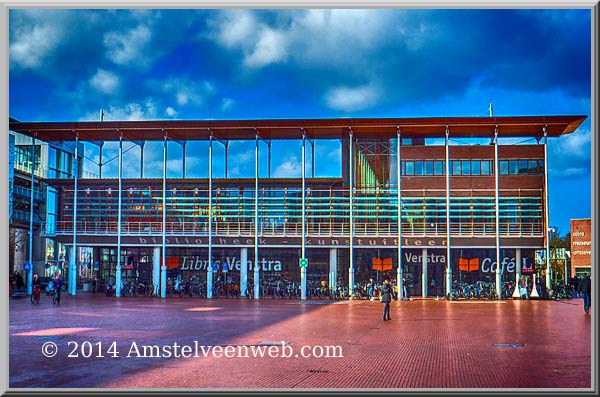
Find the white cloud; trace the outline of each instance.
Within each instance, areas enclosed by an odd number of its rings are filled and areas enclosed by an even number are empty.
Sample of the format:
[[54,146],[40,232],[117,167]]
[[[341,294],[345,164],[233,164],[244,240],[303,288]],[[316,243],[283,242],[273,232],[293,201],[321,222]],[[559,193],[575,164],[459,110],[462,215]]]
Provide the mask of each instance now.
[[275,178],[300,177],[302,172],[302,165],[296,156],[292,156],[281,164],[276,168],[273,174]]
[[92,77],[89,82],[92,87],[101,92],[106,94],[110,94],[114,92],[118,88],[119,84],[119,77],[113,73],[102,69],[98,69],[96,73]]
[[223,98],[221,102],[221,109],[223,112],[227,112],[232,109],[235,104],[235,100],[234,100],[231,98]]
[[62,28],[49,22],[38,25],[29,26],[18,29],[11,35],[11,39],[9,51],[11,64],[17,65],[26,68],[34,69],[43,66],[44,62],[59,45],[64,35]]
[[219,18],[208,23],[213,26],[214,31],[213,35],[219,43],[229,48],[233,48],[246,42],[246,40],[254,34],[257,27],[257,22],[252,12],[247,10],[227,10],[222,13],[220,18]]
[[104,35],[104,44],[106,48],[106,56],[113,62],[120,65],[133,63],[142,65],[148,63],[148,54],[144,54],[147,45],[150,41],[152,36],[151,30],[144,25],[140,25],[135,28],[127,31],[123,33],[119,32],[109,32]]
[[348,112],[365,109],[375,105],[380,98],[380,94],[374,85],[365,85],[353,88],[345,86],[332,89],[327,92],[325,98],[327,106],[333,109]]
[[161,81],[154,81],[149,84],[163,93],[172,95],[178,106],[191,105],[199,106],[204,104],[206,99],[207,98],[217,92],[212,83],[205,81],[194,81],[187,78],[179,78],[171,77]]
[[[274,18],[263,18],[257,13],[246,10],[224,11],[215,18],[209,21],[209,37],[228,49],[241,51],[242,65],[252,68],[258,68],[277,63],[286,62],[292,59],[299,64],[329,68],[333,65],[343,64],[346,69],[357,64],[373,61],[369,54],[375,53],[382,46],[388,43],[391,34],[399,35],[407,40],[424,33],[426,26],[422,25],[415,27],[406,26],[402,29],[397,25],[405,22],[401,11],[357,9],[311,9],[307,10],[279,11],[273,14]],[[390,23],[391,19],[400,15],[400,22]],[[367,72],[368,68],[360,67],[360,71]]]
[[548,165],[550,168],[549,173],[554,176],[565,177],[570,177],[588,175],[591,167],[591,131],[588,129],[581,129],[573,133],[562,136],[558,139],[549,140],[548,155],[549,160]]
[[260,68],[275,63],[287,60],[288,36],[288,31],[271,27],[264,23],[258,21],[253,12],[246,10],[229,10],[220,13],[218,17],[209,21],[208,25],[211,32],[207,35],[226,48],[242,51],[243,57],[243,65],[250,68]]
[[[131,102],[121,106],[110,105],[109,107],[104,109],[105,114],[104,121],[131,121],[150,120],[157,119],[157,106],[152,98],[148,98],[141,103],[135,102]],[[97,111],[93,111],[80,118],[80,121],[98,121],[98,115]]]
[[168,117],[177,117],[178,113],[173,107],[170,106],[166,108],[165,113]]
[[287,56],[287,42],[286,35],[281,32],[267,28],[263,28],[253,49],[250,53],[245,56],[243,64],[249,67],[258,68],[285,60]]

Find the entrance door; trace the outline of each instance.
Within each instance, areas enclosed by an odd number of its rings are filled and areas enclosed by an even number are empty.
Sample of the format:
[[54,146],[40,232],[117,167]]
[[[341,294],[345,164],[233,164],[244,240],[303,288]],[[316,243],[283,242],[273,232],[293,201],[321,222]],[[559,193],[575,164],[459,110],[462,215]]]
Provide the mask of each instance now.
[[406,280],[406,284],[408,296],[411,297],[418,296],[418,297],[422,296],[422,282],[421,284],[422,276],[422,265],[419,263],[409,263],[407,266],[406,264],[403,273]]

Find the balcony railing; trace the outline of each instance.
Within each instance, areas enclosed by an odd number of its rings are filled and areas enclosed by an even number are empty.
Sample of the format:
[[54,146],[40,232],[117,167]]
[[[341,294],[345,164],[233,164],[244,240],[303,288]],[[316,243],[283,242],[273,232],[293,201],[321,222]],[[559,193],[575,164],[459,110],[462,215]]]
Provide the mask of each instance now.
[[[463,223],[461,224],[451,224],[450,231],[451,237],[491,238],[496,236],[495,223]],[[354,222],[354,237],[394,237],[398,235],[398,224],[388,222],[370,223]],[[302,226],[298,223],[280,223],[266,222],[260,224],[258,236],[265,237],[302,237]],[[544,237],[542,225],[529,223],[500,223],[500,237]],[[251,236],[255,234],[254,223],[250,222],[212,222],[213,236]],[[306,223],[306,235],[311,237],[318,236],[331,236],[348,237],[350,233],[350,223]],[[446,237],[446,224],[428,224],[402,223],[402,235],[408,237]],[[166,235],[185,235],[204,236],[208,235],[209,226],[207,222],[166,222]],[[87,222],[76,222],[77,235],[118,235],[117,222]],[[121,235],[162,235],[162,222],[122,222]],[[44,223],[42,235],[49,237],[60,235],[73,235],[73,222],[60,221],[53,223]]]
[[[31,195],[31,189],[29,188],[24,187],[16,185],[14,186],[13,187],[13,195],[18,196],[20,196],[29,198]],[[34,200],[38,201],[42,201],[43,197],[42,192],[38,190],[34,190]]]
[[[30,223],[30,212],[26,211],[14,210],[12,212],[12,222]],[[38,214],[34,213],[33,222],[35,225],[39,225],[41,223]],[[43,230],[45,230],[45,224],[42,224],[44,228]]]

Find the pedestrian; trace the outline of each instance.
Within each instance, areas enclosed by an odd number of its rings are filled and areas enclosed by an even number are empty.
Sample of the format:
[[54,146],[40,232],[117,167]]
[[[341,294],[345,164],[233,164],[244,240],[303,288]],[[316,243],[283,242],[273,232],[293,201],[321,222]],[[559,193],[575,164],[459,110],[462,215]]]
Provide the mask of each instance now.
[[375,289],[375,284],[373,278],[370,278],[369,280],[368,289],[368,293],[371,301],[374,301],[375,299],[375,293],[374,295]]
[[94,294],[96,293],[97,281],[97,276],[95,275],[92,281],[92,293]]
[[402,300],[407,300],[409,299],[408,296],[406,283],[406,279],[403,277],[402,276],[403,292]]
[[381,301],[384,305],[384,309],[382,319],[384,321],[391,320],[390,315],[391,290],[390,284],[387,278],[383,281],[383,285],[380,287]]
[[24,280],[22,276],[19,272],[15,271],[16,289],[21,289],[25,287],[25,285]]
[[56,300],[57,304],[60,304],[61,288],[62,290],[63,281],[61,277],[61,273],[57,272],[56,276],[53,282],[53,287],[56,294],[57,299]]
[[9,272],[9,284],[10,282],[9,289],[9,295],[11,295],[15,288],[15,278],[14,274]]
[[[37,273],[34,273],[32,277],[32,294],[34,295],[34,299],[38,301],[38,303],[39,303],[41,287],[41,281]],[[37,292],[36,290],[37,287]]]
[[584,274],[584,278],[580,281],[579,286],[579,291],[583,299],[584,307],[585,314],[589,314],[589,310],[591,306],[591,278],[586,271]]

